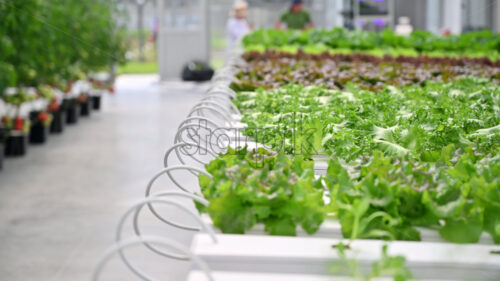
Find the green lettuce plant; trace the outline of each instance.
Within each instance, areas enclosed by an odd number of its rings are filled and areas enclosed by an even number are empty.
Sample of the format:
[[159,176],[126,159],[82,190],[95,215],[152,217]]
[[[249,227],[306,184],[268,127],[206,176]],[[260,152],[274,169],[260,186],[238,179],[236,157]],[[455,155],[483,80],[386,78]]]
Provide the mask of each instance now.
[[394,54],[394,50],[401,55],[407,54],[426,54],[444,56],[458,56],[489,57],[497,60],[500,49],[500,37],[496,34],[489,30],[470,32],[458,35],[440,36],[427,31],[416,30],[409,36],[396,35],[390,28],[382,32],[375,32],[359,30],[350,31],[337,27],[330,30],[314,29],[302,31],[288,31],[269,29],[259,29],[249,34],[242,40],[247,51],[252,50],[262,51],[273,49],[291,52],[301,49],[314,53],[318,50],[341,50],[349,52],[369,52],[376,51],[382,54]]
[[273,235],[295,235],[298,225],[311,235],[317,231],[326,216],[323,196],[325,189],[320,179],[316,179],[314,175],[313,162],[304,160],[300,155],[290,158],[281,153],[276,154],[263,149],[249,150],[246,147],[234,150],[230,148],[227,153],[218,157],[206,166],[207,172],[211,174],[213,178],[211,179],[203,175],[198,176],[203,195],[211,204],[206,208],[198,205],[199,210],[209,214],[215,226],[225,233],[237,233],[242,234],[249,230],[259,223],[264,224],[266,232]]

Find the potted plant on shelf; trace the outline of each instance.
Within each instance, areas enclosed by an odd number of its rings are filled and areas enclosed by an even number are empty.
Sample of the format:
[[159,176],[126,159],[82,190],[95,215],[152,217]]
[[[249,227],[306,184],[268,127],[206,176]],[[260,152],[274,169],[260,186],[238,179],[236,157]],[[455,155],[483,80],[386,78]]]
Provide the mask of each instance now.
[[93,109],[95,110],[99,110],[101,106],[102,94],[109,93],[114,94],[115,90],[113,84],[113,79],[111,74],[106,72],[100,72],[98,73],[91,74],[89,81],[92,87],[91,94]]
[[2,125],[7,129],[4,152],[6,156],[21,156],[25,154],[27,150],[28,134],[30,130],[30,120],[21,116],[21,106],[27,102],[35,99],[35,95],[31,95],[24,89],[8,88],[2,98],[7,105],[14,109],[14,114],[10,114],[8,113],[2,117]]
[[[87,103],[90,92],[85,93],[87,97],[83,96],[78,99],[84,104],[77,103],[77,92],[72,93],[71,81],[86,80],[85,73],[96,72],[118,63],[125,63],[126,43],[126,32],[117,19],[120,13],[116,5],[109,5],[109,0],[94,0],[91,5],[84,5],[80,0],[67,0],[56,9],[48,1],[30,0],[10,1],[8,5],[0,5],[0,15],[9,15],[0,25],[0,93],[7,87],[38,87],[42,85],[58,85],[65,82],[61,90],[67,89],[65,97],[60,97],[55,101],[49,100],[49,112],[56,109],[59,101],[62,103],[56,112],[65,112],[66,116],[59,117],[54,113],[55,120],[64,118],[67,123],[76,123],[80,114],[80,107],[84,107],[83,113],[86,114],[85,109],[90,107]],[[87,44],[83,44],[76,38],[67,34],[78,34],[78,38],[84,38]],[[20,116],[10,116],[14,119]],[[40,18],[45,19],[41,23]],[[0,118],[4,115],[0,113]]]
[[[16,80],[15,70],[13,66],[0,60],[0,117],[6,113],[6,105],[3,101],[4,93],[4,89],[15,84]],[[3,122],[0,122],[0,171],[3,167],[4,149],[5,145],[5,141],[7,134],[7,130]],[[5,50],[5,39],[0,41],[0,49]]]
[[50,125],[53,119],[52,115],[45,111],[31,111],[30,114],[30,120],[31,124],[29,136],[30,143],[46,143],[50,129]]
[[67,85],[67,86],[64,92],[65,93],[64,98],[62,105],[63,109],[66,113],[66,123],[69,124],[74,124],[78,122],[78,118],[80,114],[80,109],[77,102],[75,95],[73,94],[72,87],[73,83],[71,80]]
[[92,78],[89,78],[89,82],[91,83],[92,87],[91,92],[90,90],[91,95],[90,95],[92,103],[92,108],[95,110],[100,110],[101,104],[101,98],[103,90],[102,89],[102,83]]
[[6,130],[3,124],[1,122],[0,124],[0,170],[4,169],[3,168],[4,149],[4,143],[6,135]]
[[54,95],[53,93],[44,89],[40,90],[43,86],[37,89],[33,88],[28,88],[27,91],[31,93],[36,97],[34,101],[32,101],[31,110],[29,114],[29,118],[31,126],[29,132],[29,142],[37,144],[45,143],[48,138],[52,116],[47,110],[47,105],[49,101]]
[[89,78],[88,82],[91,84],[90,95],[91,105],[93,110],[100,110],[101,98],[100,90],[96,87],[96,83],[93,78]]
[[[60,100],[59,96],[63,96],[64,95],[61,91],[56,88],[51,87],[46,85],[38,87],[38,90],[40,94],[44,99],[48,101],[48,104],[46,108],[47,112],[52,116],[52,122],[50,122],[50,133],[62,133],[64,129],[64,125],[66,121],[66,112],[62,108],[60,104]],[[60,94],[56,94],[57,91]]]
[[86,81],[79,81],[80,83],[80,92],[76,99],[80,107],[80,112],[81,116],[89,116],[91,111],[91,100],[89,96],[89,89],[90,89],[89,85],[87,85]]

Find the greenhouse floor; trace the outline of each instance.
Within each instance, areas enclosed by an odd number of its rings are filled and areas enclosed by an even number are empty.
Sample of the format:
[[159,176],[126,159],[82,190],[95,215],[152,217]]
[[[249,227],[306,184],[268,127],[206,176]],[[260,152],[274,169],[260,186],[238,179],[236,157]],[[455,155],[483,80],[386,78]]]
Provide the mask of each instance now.
[[[145,187],[150,177],[163,167],[163,152],[172,145],[177,126],[200,97],[208,85],[177,82],[158,83],[158,77],[153,75],[126,75],[119,78],[116,85],[116,95],[104,97],[101,112],[93,112],[90,118],[81,118],[76,126],[68,126],[62,136],[51,135],[48,144],[41,146],[30,146],[27,156],[16,159],[6,159],[0,180],[0,279],[12,281],[68,281],[90,280],[93,269],[107,248],[113,245],[116,227],[120,217],[134,202],[144,198]],[[128,253],[139,266],[160,279],[182,280],[190,266],[186,263],[162,259],[139,247]],[[146,233],[167,236],[187,244],[192,237],[188,233],[161,225],[147,213],[140,222]],[[116,256],[105,268],[101,280],[115,281],[136,280]],[[181,218],[182,214],[168,209],[173,217]],[[165,181],[159,184],[163,191],[170,184]],[[131,234],[131,222],[126,227],[126,233]]]

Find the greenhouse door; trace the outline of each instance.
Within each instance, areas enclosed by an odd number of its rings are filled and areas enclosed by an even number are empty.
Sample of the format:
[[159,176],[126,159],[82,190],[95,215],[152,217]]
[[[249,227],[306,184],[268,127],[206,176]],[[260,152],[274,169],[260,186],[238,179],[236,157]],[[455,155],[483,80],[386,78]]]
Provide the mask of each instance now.
[[161,80],[174,79],[180,77],[183,66],[188,62],[194,60],[209,62],[210,53],[209,14],[209,0],[164,0],[159,2],[158,16],[160,20],[159,29],[159,45],[158,49],[159,71]]

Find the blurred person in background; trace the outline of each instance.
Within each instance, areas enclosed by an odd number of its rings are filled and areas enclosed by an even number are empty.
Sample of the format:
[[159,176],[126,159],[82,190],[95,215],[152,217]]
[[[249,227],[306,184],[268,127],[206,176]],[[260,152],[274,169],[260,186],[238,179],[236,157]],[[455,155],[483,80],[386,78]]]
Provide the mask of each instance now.
[[248,3],[245,1],[239,0],[234,3],[233,9],[230,15],[230,18],[227,23],[228,52],[236,45],[240,43],[241,39],[251,31],[251,28],[247,20]]
[[153,20],[152,25],[152,32],[149,41],[153,43],[156,43],[158,36],[159,26],[159,22],[158,18],[155,17]]
[[395,28],[395,33],[399,35],[408,36],[413,32],[413,27],[410,23],[410,18],[408,17],[402,16],[404,17],[399,17],[398,22],[398,23]]
[[314,27],[313,26],[309,12],[303,9],[303,0],[292,0],[290,9],[281,14],[280,19],[275,23],[275,28],[279,29],[283,28],[284,29],[296,29],[301,30],[306,29]]

